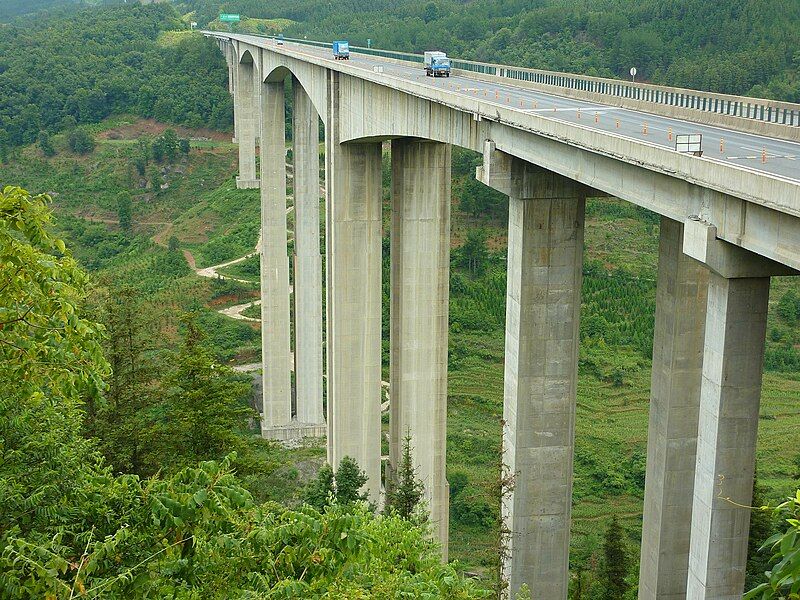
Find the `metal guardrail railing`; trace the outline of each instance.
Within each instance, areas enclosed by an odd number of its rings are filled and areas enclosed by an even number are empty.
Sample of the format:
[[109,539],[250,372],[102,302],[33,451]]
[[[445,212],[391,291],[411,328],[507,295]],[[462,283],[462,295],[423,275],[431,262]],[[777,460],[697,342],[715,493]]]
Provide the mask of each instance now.
[[[451,66],[455,69],[512,80],[649,103],[737,117],[792,127],[800,127],[800,104],[653,85],[629,82],[619,80],[492,64],[451,58]],[[356,53],[422,64],[424,55],[364,47],[349,46]],[[287,41],[312,46],[330,48],[330,43],[294,38],[283,38]],[[273,39],[277,37],[258,34],[248,34]]]

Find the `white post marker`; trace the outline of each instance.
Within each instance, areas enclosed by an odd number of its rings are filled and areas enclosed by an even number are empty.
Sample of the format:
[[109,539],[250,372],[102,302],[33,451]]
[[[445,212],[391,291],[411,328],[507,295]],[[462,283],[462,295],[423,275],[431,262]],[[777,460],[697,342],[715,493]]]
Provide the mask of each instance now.
[[630,74],[632,77],[632,82],[636,83],[635,82],[635,77],[637,73],[637,69],[634,67],[633,66],[630,70]]

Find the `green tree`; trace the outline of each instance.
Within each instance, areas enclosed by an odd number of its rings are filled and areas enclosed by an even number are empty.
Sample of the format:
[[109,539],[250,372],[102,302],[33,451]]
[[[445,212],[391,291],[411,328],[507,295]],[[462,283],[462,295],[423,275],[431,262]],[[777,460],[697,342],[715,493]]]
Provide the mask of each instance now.
[[124,231],[130,231],[132,223],[132,203],[130,195],[126,192],[121,192],[117,198],[117,211],[120,228]]
[[600,570],[600,580],[603,587],[602,600],[619,600],[624,597],[629,585],[625,579],[629,572],[628,557],[623,537],[624,533],[615,515],[611,521],[606,531],[603,549],[604,558]]
[[174,129],[166,129],[162,135],[161,140],[162,140],[163,150],[164,154],[169,162],[173,162],[175,159],[179,150],[179,141],[176,133]]
[[45,131],[40,131],[38,138],[37,143],[40,149],[44,156],[48,157],[52,157],[56,153],[51,141],[49,134]]
[[321,511],[335,500],[335,483],[333,469],[327,462],[320,469],[315,479],[311,481],[304,491],[304,499],[308,504]]
[[241,449],[243,445],[243,433],[247,430],[248,420],[256,415],[245,401],[250,391],[250,385],[239,380],[231,369],[218,363],[205,342],[206,336],[189,314],[182,319],[187,330],[183,346],[173,361],[174,367],[168,372],[161,392],[163,399],[158,410],[160,417],[152,427],[152,434],[155,442],[149,447],[151,466],[170,465],[173,469],[202,460],[219,459],[232,450]]
[[87,402],[86,428],[90,435],[97,437],[100,441],[100,448],[106,458],[117,471],[142,475],[149,474],[144,460],[151,445],[149,413],[157,403],[156,382],[161,369],[154,353],[156,334],[156,326],[151,315],[147,312],[140,294],[130,285],[109,288],[104,295],[101,311],[102,320],[107,332],[104,347],[111,369],[107,390],[101,403]]
[[177,252],[179,249],[180,245],[179,241],[177,237],[173,235],[169,237],[168,244],[168,251],[173,252]]
[[166,154],[165,146],[163,137],[158,137],[152,142],[151,149],[151,155],[154,161],[159,163],[162,162]]
[[417,477],[417,470],[414,464],[411,444],[412,440],[410,432],[408,430],[403,440],[401,459],[396,472],[391,473],[391,484],[387,486],[384,514],[396,513],[404,519],[411,519],[423,496],[424,490],[424,485]]
[[486,243],[488,235],[485,229],[481,228],[471,229],[467,232],[467,238],[465,242],[457,252],[457,260],[459,265],[467,269],[474,274],[479,274],[483,272],[488,258],[488,250]]
[[360,491],[367,482],[368,478],[365,472],[361,470],[359,466],[355,460],[348,456],[342,458],[335,474],[336,496],[337,503],[343,506],[347,506],[362,501],[368,501],[368,493]]
[[766,581],[744,595],[742,600],[791,600],[800,597],[800,489],[796,495],[774,509],[774,515],[783,522],[786,529],[772,536],[763,543],[762,549],[771,551],[770,563],[772,567],[768,572]]
[[191,145],[190,147],[190,142],[188,139],[182,138],[179,141],[179,149],[182,154],[187,155],[190,153]]
[[160,193],[164,181],[162,176],[160,167],[158,165],[154,165],[148,170],[149,178],[150,188],[152,192],[156,194]]
[[89,131],[82,127],[77,127],[70,132],[68,136],[68,146],[74,153],[84,155],[92,152],[95,147],[95,141]]

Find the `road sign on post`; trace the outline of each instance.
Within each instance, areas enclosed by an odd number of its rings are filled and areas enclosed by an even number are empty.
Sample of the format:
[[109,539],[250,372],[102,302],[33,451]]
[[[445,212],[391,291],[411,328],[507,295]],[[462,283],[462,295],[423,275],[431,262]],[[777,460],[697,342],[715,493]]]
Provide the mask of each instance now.
[[676,147],[675,146],[676,151],[684,153],[690,153],[696,156],[702,156],[703,153],[702,148],[702,134],[688,134],[684,135],[675,135]]
[[221,13],[219,16],[219,22],[235,23],[241,20],[239,14],[235,14]]
[[630,70],[630,74],[632,77],[632,81],[635,82],[635,77],[637,73],[637,69],[634,67],[633,66]]

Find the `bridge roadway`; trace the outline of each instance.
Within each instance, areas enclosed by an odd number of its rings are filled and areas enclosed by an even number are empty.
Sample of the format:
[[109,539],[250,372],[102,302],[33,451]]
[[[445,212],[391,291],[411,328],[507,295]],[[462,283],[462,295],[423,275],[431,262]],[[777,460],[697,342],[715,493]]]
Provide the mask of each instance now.
[[[682,107],[673,118],[570,98],[487,76],[425,77],[421,65],[355,54],[345,64],[334,61],[328,48],[277,43],[263,37],[206,32],[217,38],[228,62],[239,150],[239,187],[261,187],[263,437],[286,440],[328,427],[328,460],[335,466],[344,455],[354,457],[370,478],[364,488],[374,502],[381,502],[382,243],[384,230],[382,175],[384,141],[391,139],[390,381],[392,388],[387,482],[399,462],[403,436],[410,432],[418,476],[424,482],[432,532],[447,556],[449,504],[446,470],[448,294],[450,256],[451,143],[484,152],[477,178],[508,197],[509,209],[503,426],[504,462],[517,479],[502,513],[511,533],[509,555],[503,566],[513,593],[526,583],[536,598],[566,599],[569,580],[569,541],[586,197],[614,195],[661,214],[648,442],[638,600],[736,600],[742,597],[748,540],[770,278],[800,271],[800,145],[772,137],[795,139],[796,129],[696,111],[699,124],[680,119],[696,112]],[[289,279],[286,230],[285,81],[292,75],[294,98],[293,131],[295,212],[294,301],[296,409],[292,409]],[[327,415],[322,412],[322,290],[319,213],[319,117],[325,123],[325,254]],[[701,159],[676,153],[667,132],[704,134],[706,153]],[[260,175],[256,174],[256,139],[260,148]]]
[[[605,104],[587,102],[510,84],[507,79],[498,79],[497,83],[484,81],[461,74],[436,78],[426,76],[421,65],[408,65],[374,56],[351,53],[349,64],[373,73],[373,67],[383,67],[384,73],[468,97],[474,97],[525,113],[536,113],[545,118],[602,131],[667,148],[675,148],[675,135],[688,134],[703,134],[704,158],[779,177],[791,181],[800,182],[800,144],[788,141],[627,109]],[[283,47],[297,53],[329,60],[336,64],[330,49],[289,42],[285,42]],[[281,51],[274,40],[257,36],[237,35],[236,38],[251,44]]]

